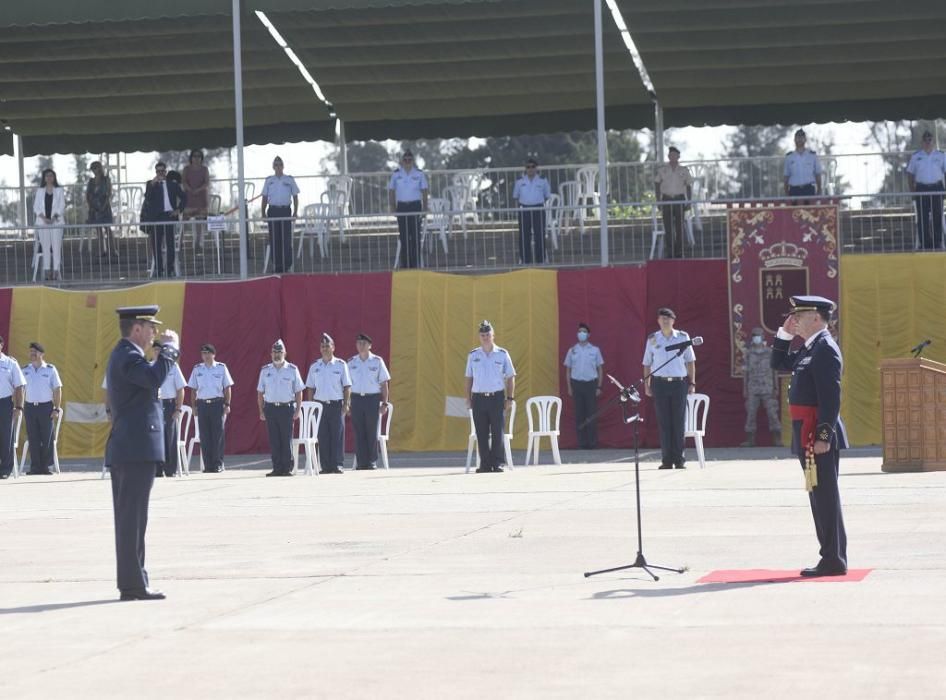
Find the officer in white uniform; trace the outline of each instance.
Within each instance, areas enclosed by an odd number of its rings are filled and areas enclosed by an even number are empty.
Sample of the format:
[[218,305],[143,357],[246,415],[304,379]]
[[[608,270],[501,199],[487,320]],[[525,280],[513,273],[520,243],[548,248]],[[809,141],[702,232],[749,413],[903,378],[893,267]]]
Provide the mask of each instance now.
[[62,403],[62,383],[57,369],[44,361],[44,347],[37,342],[31,342],[29,346],[30,363],[23,367],[23,375],[26,381],[24,409],[24,420],[30,447],[30,475],[51,475],[49,467],[53,462],[53,420],[60,414]]
[[223,469],[223,459],[225,439],[224,431],[225,419],[230,410],[233,381],[226,364],[215,361],[216,348],[210,343],[203,345],[201,349],[202,362],[193,368],[188,384],[192,391],[192,403],[200,432],[200,446],[203,457],[205,473],[220,473]]
[[814,152],[806,148],[806,135],[803,129],[798,129],[795,133],[794,137],[796,148],[786,155],[784,166],[784,180],[785,194],[789,196],[814,195],[821,194],[823,169],[817,156]]
[[26,382],[21,369],[15,358],[6,355],[2,352],[4,340],[0,335],[0,479],[8,479],[12,472],[14,461],[13,427],[17,412],[22,412],[24,400],[24,389]]
[[268,219],[269,236],[273,262],[274,273],[286,272],[291,266],[293,261],[292,250],[292,234],[293,220],[298,216],[298,196],[300,191],[293,177],[283,173],[284,163],[278,155],[273,162],[274,175],[266,177],[262,190],[262,204],[261,209],[263,217]]
[[566,379],[568,395],[574,399],[577,438],[580,449],[597,449],[597,419],[588,420],[597,410],[596,399],[600,396],[603,379],[603,357],[599,348],[589,342],[590,328],[586,323],[579,323],[577,331],[578,342],[567,351],[563,364],[566,368]]
[[906,169],[911,190],[917,193],[915,197],[918,237],[921,249],[928,250],[941,250],[943,239],[943,206],[944,174],[946,174],[946,155],[941,151],[934,148],[932,132],[927,131],[922,135],[923,147],[913,154]]
[[391,378],[383,358],[371,352],[372,340],[368,335],[362,333],[357,336],[356,345],[358,353],[347,362],[352,383],[351,390],[351,417],[355,435],[355,469],[360,470],[371,470],[376,468],[377,454],[377,439],[378,421],[385,410],[389,395],[389,383]]
[[157,464],[156,477],[169,476],[174,476],[178,467],[178,453],[177,444],[179,440],[178,421],[184,401],[184,390],[187,384],[179,365],[176,361],[166,376],[158,392],[158,397],[161,402],[164,421],[164,434],[165,460]]
[[530,158],[526,163],[526,173],[515,182],[513,197],[519,204],[519,249],[521,262],[526,265],[536,262],[540,264],[545,262],[544,242],[545,232],[545,202],[551,195],[551,189],[548,181],[537,173],[537,161]]
[[272,362],[264,366],[261,370],[257,388],[257,398],[260,420],[265,421],[271,449],[272,470],[266,477],[292,476],[292,442],[293,422],[300,419],[304,385],[298,367],[286,360],[286,346],[282,340],[278,338],[272,346],[271,351]]
[[320,450],[321,473],[342,474],[341,467],[344,457],[344,417],[350,410],[351,379],[347,364],[342,360],[334,356],[335,343],[330,335],[323,332],[320,345],[321,357],[310,366],[305,384],[308,389],[309,399],[318,401],[323,405],[318,435]]
[[695,354],[691,345],[682,350],[666,350],[667,346],[690,340],[686,332],[674,329],[675,315],[670,308],[662,308],[657,311],[660,330],[648,336],[643,357],[643,373],[646,395],[654,398],[655,411],[660,431],[662,457],[660,469],[685,468],[684,440],[687,394],[695,392]]
[[504,453],[503,440],[505,411],[510,409],[514,397],[516,372],[508,352],[494,343],[494,331],[489,321],[483,320],[479,328],[480,346],[469,353],[465,367],[467,404],[472,411],[481,465],[475,471],[482,473],[503,471]]
[[400,267],[404,269],[416,268],[419,264],[419,240],[422,215],[427,209],[428,192],[429,188],[426,176],[422,171],[414,166],[414,158],[411,151],[407,149],[402,156],[401,165],[391,176],[388,187],[390,208],[397,218],[401,248]]

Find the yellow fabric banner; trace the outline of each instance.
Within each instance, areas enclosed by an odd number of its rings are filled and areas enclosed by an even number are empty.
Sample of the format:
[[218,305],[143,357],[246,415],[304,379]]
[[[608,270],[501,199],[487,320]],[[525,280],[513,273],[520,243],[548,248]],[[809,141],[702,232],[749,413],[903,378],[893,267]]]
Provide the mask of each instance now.
[[516,391],[517,407],[513,446],[524,450],[527,431],[525,403],[530,396],[559,394],[559,360],[557,272],[543,270],[526,270],[487,276],[466,276],[407,270],[393,275],[391,323],[391,399],[396,408],[392,428],[392,450],[460,450],[466,448],[471,426],[465,410],[465,369],[468,353],[479,346],[478,325],[485,318],[494,325],[497,344],[509,351],[517,373]]
[[882,359],[910,357],[909,350],[924,339],[934,341],[924,352],[923,356],[946,364],[946,326],[943,322],[946,297],[946,255],[905,253],[874,255],[849,255],[841,257],[841,332],[845,366],[842,389],[843,394],[842,413],[853,445],[882,444],[879,364]]
[[[109,354],[119,338],[118,319],[114,309],[121,306],[157,303],[162,307],[159,317],[167,327],[180,331],[183,315],[185,283],[177,282],[150,284],[129,289],[110,291],[65,291],[42,287],[19,287],[14,290],[11,314],[10,352],[24,366],[28,361],[29,342],[37,341],[44,345],[46,361],[57,367],[63,384],[64,421],[59,436],[59,457],[102,456],[109,426],[104,416],[104,395],[101,387]],[[20,441],[26,440],[24,430]]]

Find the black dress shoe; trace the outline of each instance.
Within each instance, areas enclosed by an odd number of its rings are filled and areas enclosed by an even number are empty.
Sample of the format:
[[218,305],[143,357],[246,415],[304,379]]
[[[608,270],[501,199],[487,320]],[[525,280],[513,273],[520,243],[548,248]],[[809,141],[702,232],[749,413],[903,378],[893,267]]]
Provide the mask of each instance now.
[[502,465],[498,465],[494,467],[493,467],[491,471],[495,473],[501,473],[505,471]]
[[665,464],[661,464],[659,467],[659,469],[672,469],[673,467],[673,465]]
[[202,473],[221,473],[222,469],[218,467],[219,468],[205,468]]
[[341,470],[336,467],[337,468],[328,469],[324,469],[320,470],[319,474],[343,474],[342,470]]
[[481,466],[476,469],[476,473],[488,473],[492,472],[492,467],[487,467]]
[[842,576],[847,574],[847,568],[842,566],[831,566],[819,564],[818,566],[804,569],[800,572],[800,576],[808,578],[831,576]]
[[38,471],[32,471],[32,470],[28,472],[28,475],[34,475],[32,476],[43,475],[52,475],[52,472],[48,470]]
[[682,463],[680,464],[675,465],[676,470],[677,469],[686,469],[686,468],[685,464]]
[[291,471],[280,471],[282,472],[275,473],[274,476],[283,477],[290,477],[294,476],[293,472]]
[[374,470],[377,468],[373,465],[368,465],[366,466],[358,466],[357,465],[356,470]]
[[267,477],[271,477],[280,476],[280,472],[278,472],[274,470],[264,475]]
[[0,480],[4,479],[8,479],[10,476],[10,474],[6,473],[2,473],[4,474],[0,474]]
[[160,591],[146,588],[146,589],[127,591],[122,591],[120,597],[120,601],[145,600],[162,600],[166,598],[165,594]]

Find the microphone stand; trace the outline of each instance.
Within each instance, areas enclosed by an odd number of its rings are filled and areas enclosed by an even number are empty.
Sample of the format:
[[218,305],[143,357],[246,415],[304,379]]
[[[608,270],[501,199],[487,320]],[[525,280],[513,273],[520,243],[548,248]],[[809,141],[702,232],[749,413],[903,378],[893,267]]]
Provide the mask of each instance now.
[[[627,403],[639,404],[642,400],[637,390],[633,386],[623,387],[612,375],[607,375],[609,380],[619,388],[620,392],[615,400],[619,400],[622,406],[623,422],[627,424],[633,424],[634,457],[637,533],[637,556],[633,563],[584,573],[585,578],[601,574],[636,568],[641,568],[651,576],[654,581],[659,581],[659,576],[654,573],[653,569],[678,573],[683,573],[685,569],[651,564],[646,559],[643,552],[641,508],[641,497],[639,473],[640,469],[639,450],[639,424],[644,421],[639,414],[630,415]],[[677,357],[686,349],[680,348]]]

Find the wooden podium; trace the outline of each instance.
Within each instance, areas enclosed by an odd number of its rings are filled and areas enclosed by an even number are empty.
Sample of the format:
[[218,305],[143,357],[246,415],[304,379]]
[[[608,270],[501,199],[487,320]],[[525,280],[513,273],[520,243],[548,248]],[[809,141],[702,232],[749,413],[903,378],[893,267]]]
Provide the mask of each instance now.
[[923,358],[883,359],[880,364],[881,384],[883,447],[882,471],[887,472],[904,472],[946,470],[946,365]]

